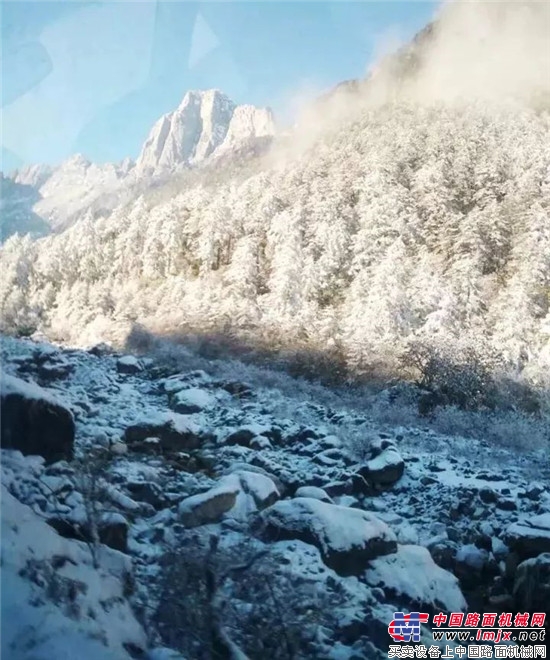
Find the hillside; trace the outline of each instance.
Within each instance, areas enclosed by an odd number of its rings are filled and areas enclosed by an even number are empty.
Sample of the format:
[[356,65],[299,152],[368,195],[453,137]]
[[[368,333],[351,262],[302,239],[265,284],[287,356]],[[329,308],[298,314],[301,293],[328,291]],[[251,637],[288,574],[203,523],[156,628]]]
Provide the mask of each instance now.
[[[243,660],[383,660],[391,647],[388,626],[396,611],[449,612],[548,612],[550,529],[549,469],[542,450],[517,452],[498,448],[488,442],[451,436],[405,424],[376,423],[370,401],[295,381],[280,374],[221,361],[207,361],[167,345],[154,358],[118,354],[98,345],[89,351],[69,350],[36,341],[4,339],[2,391],[2,655],[13,660],[65,657],[77,648],[82,659],[211,660],[216,648],[222,657]],[[419,644],[430,648],[430,658],[457,643],[437,636],[437,627],[423,624]],[[72,434],[58,425],[61,416],[73,420]],[[540,616],[535,638],[542,644],[549,627],[540,628]],[[518,634],[518,628],[504,623],[499,625]]]
[[523,107],[455,107],[396,104],[370,110],[291,159],[286,158],[247,178],[214,186],[200,182],[169,200],[141,198],[100,219],[84,218],[64,233],[35,242],[14,238],[2,248],[6,276],[2,290],[5,330],[40,326],[67,340],[76,340],[95,321],[133,318],[158,333],[177,333],[182,324],[210,331],[224,328],[253,342],[275,341],[323,350],[336,345],[351,367],[368,368],[374,359],[397,360],[411,340],[472,342],[496,349],[517,372],[527,365],[536,381],[544,375],[548,363],[550,240],[548,223],[550,148],[549,116]]

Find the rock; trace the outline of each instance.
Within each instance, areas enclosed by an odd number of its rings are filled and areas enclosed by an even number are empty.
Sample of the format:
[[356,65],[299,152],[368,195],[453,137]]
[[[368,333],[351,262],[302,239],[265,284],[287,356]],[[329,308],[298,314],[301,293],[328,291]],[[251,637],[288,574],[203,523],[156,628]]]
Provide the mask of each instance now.
[[519,493],[519,496],[523,498],[527,498],[534,501],[538,500],[544,491],[543,487],[536,485],[532,485],[534,486],[529,487],[525,492]]
[[101,357],[113,354],[113,349],[109,345],[105,343],[100,343],[95,345],[88,349],[88,353],[96,357]]
[[517,611],[538,612],[545,612],[549,617],[550,613],[550,553],[544,553],[536,557],[523,561],[517,568],[513,591],[514,598]]
[[411,609],[422,608],[428,608],[432,610],[453,611],[463,611],[468,607],[460,589],[457,578],[449,572],[436,565],[427,549],[417,545],[403,545],[398,548],[396,553],[374,559],[367,570],[365,576],[366,582],[374,587],[379,587],[383,589],[387,598],[396,597],[400,599],[406,598]]
[[258,510],[261,510],[275,503],[280,498],[280,494],[274,481],[268,476],[252,471],[246,471],[242,470],[233,474],[239,478],[241,488],[246,495],[251,495]]
[[481,480],[492,482],[499,481],[503,481],[507,478],[501,474],[493,474],[485,472],[481,472],[476,475],[476,479]]
[[71,460],[73,456],[75,429],[73,414],[52,395],[34,383],[28,383],[18,378],[4,375],[2,379],[1,406],[1,440],[3,448],[17,449],[24,455],[34,454],[42,456],[48,463],[65,459]]
[[314,440],[318,438],[318,434],[315,430],[305,427],[299,427],[301,428],[297,431],[288,435],[286,439],[288,444],[308,444],[308,441],[313,439]]
[[232,485],[228,482],[220,486],[215,487],[204,493],[201,493],[184,499],[178,506],[178,514],[182,523],[188,527],[194,527],[216,522],[220,521],[224,514],[234,507],[240,490],[239,484]]
[[479,548],[476,545],[470,544],[459,547],[455,557],[455,562],[459,567],[463,567],[467,571],[481,573],[488,559],[489,554],[486,550]]
[[238,398],[250,398],[253,394],[252,390],[250,386],[243,383],[238,382],[234,381],[228,381],[221,384],[221,388],[230,394]]
[[204,389],[198,388],[190,388],[178,391],[173,394],[170,401],[171,408],[177,412],[183,414],[194,414],[210,408],[214,406],[216,402],[215,397]]
[[151,505],[156,509],[162,509],[166,504],[166,500],[163,494],[161,487],[154,483],[145,481],[136,481],[134,482],[129,482],[125,484],[133,499],[139,502],[144,502]]
[[324,437],[319,440],[319,444],[326,449],[342,449],[343,445],[342,441],[337,436],[333,435],[329,435]]
[[504,560],[509,553],[508,547],[497,537],[491,537],[491,550],[493,555],[497,561]]
[[113,454],[117,456],[125,456],[128,452],[128,447],[125,443],[116,441],[109,444],[109,451]]
[[68,377],[74,370],[74,365],[66,361],[56,361],[54,362],[41,364],[38,368],[37,374],[42,381],[48,381],[61,380]]
[[388,446],[379,455],[369,461],[357,472],[368,481],[372,483],[384,486],[391,486],[400,479],[403,474],[405,465],[404,461],[399,452],[394,446]]
[[550,513],[546,513],[512,524],[505,532],[504,539],[508,546],[519,555],[521,559],[525,559],[535,557],[540,554],[550,552]]
[[56,514],[47,518],[46,520],[47,524],[53,528],[60,536],[68,539],[72,539],[80,541],[85,541],[89,542],[91,540],[88,533],[83,530],[79,524],[75,523],[60,515]]
[[131,375],[139,373],[143,370],[143,366],[139,360],[135,356],[127,355],[129,356],[124,356],[118,359],[116,364],[117,372],[123,374],[127,374]]
[[186,660],[184,656],[173,650],[169,648],[165,647],[157,647],[157,648],[150,650],[146,656],[145,660]]
[[147,646],[147,637],[134,615],[127,598],[130,594],[132,582],[132,563],[129,557],[105,547],[93,557],[89,547],[84,544],[61,537],[28,507],[20,503],[2,486],[1,500],[2,572],[2,657],[21,658],[26,657],[59,659],[64,658],[100,659],[129,658],[124,645],[131,644],[143,654]]
[[442,568],[446,570],[453,570],[455,563],[455,557],[458,549],[456,543],[453,542],[447,539],[441,539],[434,543],[429,547],[429,551],[435,563]]
[[333,501],[323,489],[318,487],[312,486],[305,486],[298,488],[294,497],[303,497],[316,499],[325,502],[329,503],[333,503]]
[[339,466],[343,465],[343,457],[339,451],[334,449],[330,449],[323,451],[314,453],[311,460],[316,463],[326,467],[332,467]]
[[487,504],[496,503],[498,500],[498,493],[494,490],[490,488],[486,487],[479,490],[479,497],[483,503]]
[[262,526],[260,533],[267,540],[300,540],[318,548],[325,564],[343,576],[359,575],[373,558],[397,551],[396,536],[386,524],[368,512],[330,504],[311,498],[302,497],[291,500],[280,501],[267,509],[261,514]]
[[249,445],[251,449],[259,450],[272,449],[272,445],[270,440],[266,436],[261,435],[254,437],[250,440]]
[[366,495],[368,496],[376,494],[376,490],[372,484],[363,476],[358,473],[351,476],[348,482],[348,489],[346,492],[353,495]]
[[135,450],[135,446],[151,438],[158,438],[158,446],[163,451],[177,451],[195,449],[201,446],[203,442],[212,438],[184,416],[173,413],[153,421],[143,421],[130,426],[125,430],[124,439],[130,450]]
[[227,436],[224,442],[228,445],[238,445],[246,447],[250,447],[250,442],[256,435],[254,432],[248,429],[241,429],[234,432]]
[[261,474],[267,477],[274,483],[277,490],[281,496],[285,495],[285,488],[282,482],[273,474],[262,467],[243,462],[236,462],[231,464],[229,468],[222,473],[226,476],[230,474],[242,472],[243,471]]
[[397,533],[397,538],[399,543],[405,545],[418,545],[419,541],[419,535],[416,529],[408,522],[403,522],[399,527]]
[[517,510],[517,503],[511,498],[500,498],[496,503],[496,508],[505,511],[513,511]]
[[335,481],[325,484],[323,487],[324,491],[331,497],[338,497],[346,495],[352,494],[352,485],[350,481],[345,482],[343,481]]
[[100,541],[109,547],[124,553],[128,553],[128,548],[127,543],[129,526],[127,521],[121,514],[115,513],[105,513],[102,516],[98,525],[98,530]]

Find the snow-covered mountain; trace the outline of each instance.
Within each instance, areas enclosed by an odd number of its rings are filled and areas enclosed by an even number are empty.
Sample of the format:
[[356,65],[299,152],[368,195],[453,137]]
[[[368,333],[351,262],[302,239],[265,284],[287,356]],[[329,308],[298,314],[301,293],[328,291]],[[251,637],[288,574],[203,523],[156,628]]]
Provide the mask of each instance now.
[[161,117],[153,127],[144,145],[136,164],[137,176],[158,174],[203,162],[210,157],[233,147],[246,140],[274,135],[275,129],[272,112],[266,108],[259,108],[249,105],[238,106],[219,90],[189,91],[176,110]]
[[[94,164],[80,154],[76,154],[57,167],[42,165],[32,165],[15,172],[9,180],[33,190],[35,200],[28,210],[43,220],[55,231],[66,228],[85,211],[98,212],[111,209],[118,203],[137,196],[149,186],[152,178],[169,176],[177,171],[209,163],[222,156],[227,157],[233,151],[239,154],[244,146],[251,151],[256,141],[263,145],[275,132],[275,122],[271,110],[250,105],[238,105],[218,90],[188,91],[177,109],[163,116],[154,124],[136,162],[126,159],[120,163]],[[2,208],[3,224],[17,230],[21,205],[17,205],[17,215],[9,215],[12,204]]]
[[85,209],[92,207],[103,195],[112,194],[124,187],[128,182],[128,175],[133,165],[132,161],[124,161],[121,165],[109,163],[100,166],[92,163],[80,154],[76,154],[56,168],[51,173],[38,188],[41,199],[36,203],[34,210],[37,214],[47,220],[53,230],[62,229],[72,218]]

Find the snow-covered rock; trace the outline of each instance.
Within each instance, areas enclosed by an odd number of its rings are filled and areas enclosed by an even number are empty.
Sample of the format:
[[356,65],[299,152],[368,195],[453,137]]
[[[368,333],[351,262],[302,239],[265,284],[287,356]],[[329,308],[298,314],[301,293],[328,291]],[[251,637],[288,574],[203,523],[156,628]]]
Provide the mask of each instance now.
[[246,470],[242,470],[234,473],[231,478],[238,477],[242,491],[246,494],[252,497],[256,506],[260,510],[265,508],[276,502],[280,498],[280,493],[274,481],[268,476],[257,472]]
[[516,572],[513,593],[518,611],[539,612],[546,612],[550,617],[550,553],[543,553],[537,557],[526,560],[519,565]]
[[251,139],[272,136],[275,132],[274,118],[272,112],[267,108],[260,108],[250,105],[241,105],[235,107],[234,111],[229,124],[225,138],[218,151],[218,154],[231,149],[235,149],[240,144]]
[[382,450],[380,454],[369,461],[357,472],[370,483],[377,484],[384,486],[390,486],[400,479],[404,472],[405,464],[403,459],[398,450],[394,446],[390,445]]
[[75,433],[75,425],[72,412],[54,396],[34,383],[27,382],[3,373],[1,381],[1,430],[3,447],[16,449],[25,454],[37,454],[52,462],[59,460],[72,458]]
[[278,500],[280,496],[279,490],[272,479],[264,474],[248,470],[239,470],[225,476],[212,488],[206,492],[195,495],[183,500],[178,507],[178,513],[183,523],[189,527],[193,527],[220,521],[225,514],[232,518],[245,521],[251,513],[264,509]]
[[220,521],[224,514],[235,506],[240,489],[239,484],[237,480],[226,480],[225,482],[211,489],[204,493],[200,493],[185,499],[178,505],[178,516],[182,523],[188,527],[195,527]]
[[157,440],[157,444],[161,450],[176,451],[194,449],[199,447],[209,436],[203,429],[188,419],[186,415],[175,413],[158,414],[154,417],[148,416],[127,427],[124,433],[124,439],[130,450],[147,451],[147,441],[153,438]]
[[534,557],[540,554],[550,552],[550,513],[544,513],[513,524],[507,528],[505,535],[505,539],[508,545],[522,558],[527,558]]
[[121,357],[117,361],[116,365],[118,373],[129,374],[135,374],[140,372],[143,370],[143,366],[140,360],[134,356],[130,355]]
[[303,486],[298,488],[295,494],[295,497],[303,497],[316,499],[328,503],[333,503],[333,501],[327,493],[321,488],[313,486]]
[[267,538],[273,540],[300,540],[313,545],[319,549],[326,564],[342,575],[356,575],[362,572],[371,560],[378,556],[395,552],[397,548],[396,536],[387,525],[372,514],[368,512],[330,504],[311,498],[296,498],[292,500],[281,501],[266,509],[262,514],[263,527],[260,533]]
[[487,551],[472,544],[466,544],[468,545],[461,546],[456,553],[455,560],[457,564],[462,565],[471,571],[481,572],[488,558],[488,553]]
[[100,541],[109,547],[122,552],[127,552],[127,545],[129,525],[123,515],[115,512],[106,512],[101,515],[98,525],[98,529]]
[[437,566],[434,562],[427,549],[417,545],[404,545],[399,547],[396,553],[374,559],[367,570],[366,579],[371,586],[383,588],[389,598],[392,595],[406,599],[411,608],[422,607],[428,607],[432,609],[441,609],[448,612],[465,610],[467,605],[459,587],[457,578],[451,573]]
[[131,562],[125,556],[104,547],[99,549],[98,566],[94,567],[90,550],[86,544],[62,538],[26,506],[20,503],[3,486],[2,491],[2,588],[1,611],[2,621],[1,656],[13,660],[45,660],[77,657],[83,660],[128,660],[132,657],[127,648],[146,650],[147,645],[145,633],[135,618],[127,600]]
[[205,409],[213,406],[216,402],[216,398],[206,390],[194,387],[176,392],[171,398],[171,407],[177,412],[183,414],[191,414],[200,412]]

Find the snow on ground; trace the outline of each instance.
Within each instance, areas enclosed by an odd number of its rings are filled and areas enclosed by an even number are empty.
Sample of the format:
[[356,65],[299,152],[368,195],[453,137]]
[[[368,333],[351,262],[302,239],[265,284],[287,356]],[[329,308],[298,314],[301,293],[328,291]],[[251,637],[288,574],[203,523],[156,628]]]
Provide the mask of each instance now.
[[[17,595],[3,600],[2,626],[12,625],[14,607],[21,609],[33,594],[32,580],[17,574],[33,550],[41,561],[63,553],[76,561],[55,571],[61,576],[82,572],[81,581],[87,583],[92,574],[88,545],[59,537],[45,521],[67,534],[66,524],[85,526],[88,516],[83,474],[94,468],[97,451],[107,451],[109,461],[101,463],[97,507],[108,532],[127,521],[126,551],[137,582],[131,603],[146,619],[160,601],[164,554],[172,548],[185,548],[192,533],[215,535],[228,547],[242,539],[269,552],[270,565],[299,579],[309,576],[329,600],[342,591],[347,599],[330,638],[317,640],[317,658],[373,657],[388,644],[387,625],[394,612],[417,606],[463,609],[465,596],[471,609],[492,605],[491,597],[512,597],[513,584],[503,583],[502,572],[512,542],[529,554],[534,532],[539,552],[546,552],[549,507],[548,468],[539,456],[492,449],[481,441],[439,435],[429,429],[377,427],[367,414],[305,400],[276,388],[280,378],[265,377],[270,386],[228,385],[227,372],[182,371],[152,360],[124,359],[120,371],[121,354],[61,348],[29,340],[2,340],[4,373],[37,384],[71,409],[76,422],[75,462],[46,466],[42,460],[2,450],[2,483],[5,491],[4,592]],[[33,639],[44,646],[34,657],[62,657],[65,647],[53,648],[56,639],[84,639],[104,627],[103,641],[77,642],[84,658],[106,639],[114,657],[125,657],[124,634],[139,644],[146,644],[125,599],[117,603],[112,617],[75,620],[46,599],[41,606],[48,615],[43,643],[34,609],[18,618],[39,631]],[[396,546],[354,565],[351,575],[331,567],[330,551],[344,553],[366,542],[366,537],[386,536]],[[390,486],[371,482],[365,466],[386,467],[381,448],[404,461],[404,474]],[[80,599],[95,609],[103,588],[114,590],[124,571],[114,578],[105,572],[106,588],[99,579]],[[286,520],[286,537],[266,539],[262,523],[280,515]],[[184,414],[174,409],[183,396],[201,411]],[[152,437],[129,441],[128,428],[144,429]],[[147,644],[168,646],[155,634]],[[15,643],[16,628],[2,642]],[[297,530],[306,518],[309,535]],[[15,530],[20,516],[23,532]]]
[[84,543],[64,539],[26,506],[18,501],[2,486],[2,657],[18,660],[28,659],[43,660],[74,658],[75,648],[82,660],[94,660],[100,657],[109,660],[131,658],[126,647],[146,648],[146,638],[125,597],[125,586],[120,577],[131,572],[130,558],[102,546],[99,556],[99,568],[93,566],[90,550]]

